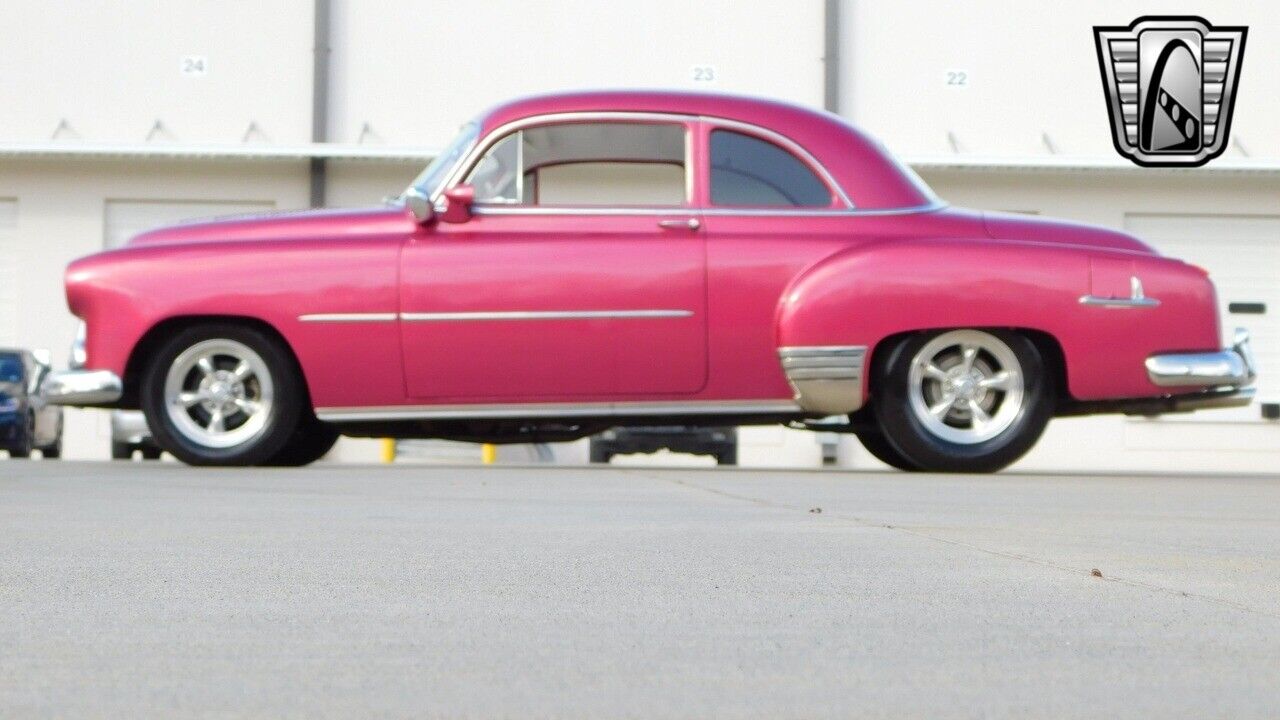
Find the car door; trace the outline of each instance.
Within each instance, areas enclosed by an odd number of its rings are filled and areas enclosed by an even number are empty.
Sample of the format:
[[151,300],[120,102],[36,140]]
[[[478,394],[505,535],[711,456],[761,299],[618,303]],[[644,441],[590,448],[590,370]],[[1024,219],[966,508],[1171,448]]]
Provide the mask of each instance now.
[[628,115],[625,120],[596,115],[551,123],[529,122],[481,146],[480,160],[462,175],[476,194],[465,222],[437,222],[420,230],[403,249],[401,271],[401,326],[406,384],[410,397],[442,402],[542,401],[656,397],[695,393],[705,385],[707,372],[705,235],[692,205],[688,155],[692,123],[679,118]]
[[779,362],[776,320],[780,301],[788,285],[807,267],[847,245],[859,236],[858,219],[849,212],[848,203],[825,171],[802,149],[783,136],[761,128],[710,119],[701,127],[701,165],[698,186],[703,199],[708,243],[708,279],[711,384],[707,392],[726,397],[789,397],[792,393]]

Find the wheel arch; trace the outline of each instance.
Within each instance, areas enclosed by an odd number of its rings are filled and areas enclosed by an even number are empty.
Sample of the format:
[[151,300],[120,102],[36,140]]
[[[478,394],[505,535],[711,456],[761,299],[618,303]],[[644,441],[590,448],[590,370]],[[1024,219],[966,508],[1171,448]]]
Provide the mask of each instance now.
[[123,380],[123,394],[120,407],[128,409],[140,409],[139,394],[143,376],[148,363],[165,339],[177,332],[193,327],[209,324],[230,324],[254,329],[268,336],[284,350],[301,382],[305,395],[305,408],[312,409],[309,385],[296,352],[282,333],[270,323],[255,317],[240,315],[194,314],[169,317],[154,324],[142,335],[132,349],[126,362]]

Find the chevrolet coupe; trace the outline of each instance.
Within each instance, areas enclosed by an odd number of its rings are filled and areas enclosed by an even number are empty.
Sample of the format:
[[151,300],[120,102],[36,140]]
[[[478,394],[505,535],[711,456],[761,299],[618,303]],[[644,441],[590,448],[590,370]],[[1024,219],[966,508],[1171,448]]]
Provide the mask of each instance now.
[[1161,255],[1133,236],[1099,227],[949,207],[877,142],[835,115],[768,100],[709,94],[628,91],[557,94],[508,102],[469,122],[394,203],[373,209],[322,210],[196,222],[142,233],[124,247],[74,261],[65,274],[69,308],[82,322],[70,369],[52,375],[47,393],[61,404],[142,410],[158,444],[186,463],[219,465],[306,464],[325,454],[339,435],[504,442],[567,442],[617,425],[716,426],[776,423],[856,434],[874,456],[905,470],[991,472],[1027,453],[1053,416],[1109,412],[1149,415],[1250,403],[1254,371],[1246,335],[1223,345],[1213,285],[1202,268]]

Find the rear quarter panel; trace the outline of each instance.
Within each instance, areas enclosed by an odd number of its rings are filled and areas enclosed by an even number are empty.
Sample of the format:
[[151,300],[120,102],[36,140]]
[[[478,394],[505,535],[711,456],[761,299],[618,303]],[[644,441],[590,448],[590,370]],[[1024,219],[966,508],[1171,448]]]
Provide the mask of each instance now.
[[[863,344],[875,350],[887,336],[910,331],[962,327],[1021,328],[1046,332],[1058,341],[1064,353],[1069,395],[1080,400],[1155,396],[1168,391],[1150,384],[1143,364],[1147,357],[1158,352],[1217,349],[1219,342],[1212,287],[1196,269],[1176,261],[1143,254],[1050,244],[982,240],[898,239],[866,244],[834,255],[797,277],[782,299],[778,318],[778,346]],[[1081,305],[1080,298],[1091,291],[1091,261],[1096,256],[1131,264],[1145,286],[1147,295],[1162,301],[1158,308],[1122,309]],[[874,392],[866,372],[863,391]]]

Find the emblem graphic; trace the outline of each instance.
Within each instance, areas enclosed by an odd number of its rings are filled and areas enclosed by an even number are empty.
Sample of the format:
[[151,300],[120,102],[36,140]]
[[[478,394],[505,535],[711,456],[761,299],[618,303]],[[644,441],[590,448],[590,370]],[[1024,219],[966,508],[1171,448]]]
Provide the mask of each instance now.
[[1167,17],[1141,17],[1128,26],[1096,26],[1094,30],[1104,90],[1107,100],[1116,151],[1142,166],[1199,166],[1220,155],[1226,147],[1247,30],[1244,26],[1214,27],[1202,18],[1191,16]]

